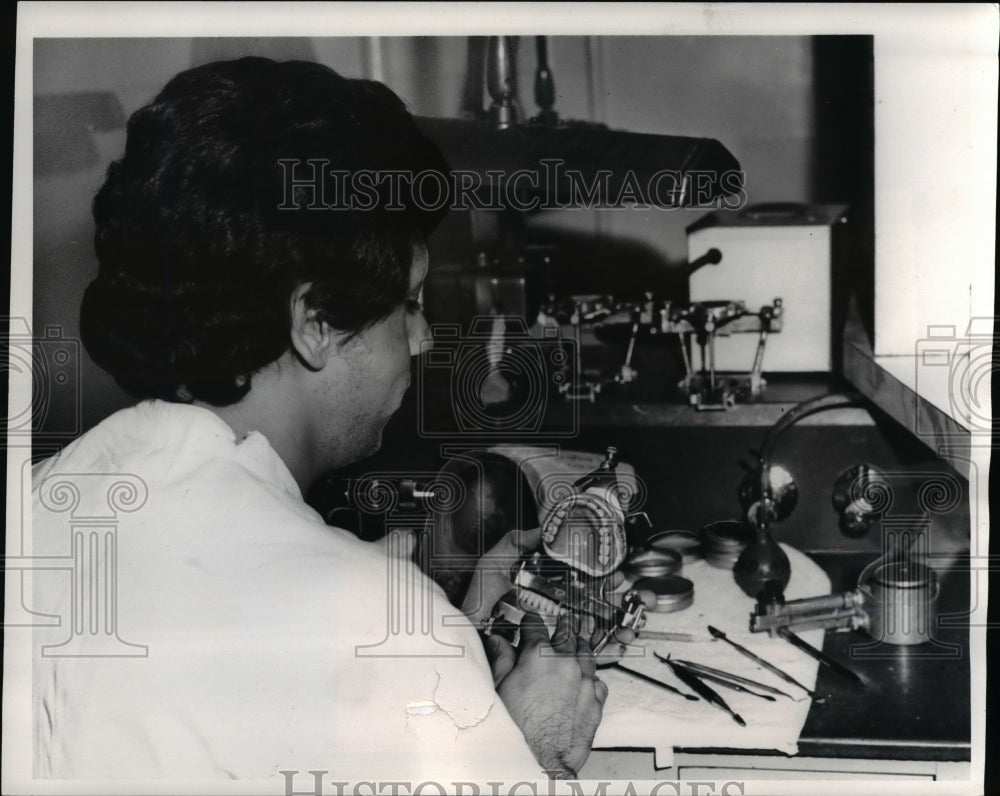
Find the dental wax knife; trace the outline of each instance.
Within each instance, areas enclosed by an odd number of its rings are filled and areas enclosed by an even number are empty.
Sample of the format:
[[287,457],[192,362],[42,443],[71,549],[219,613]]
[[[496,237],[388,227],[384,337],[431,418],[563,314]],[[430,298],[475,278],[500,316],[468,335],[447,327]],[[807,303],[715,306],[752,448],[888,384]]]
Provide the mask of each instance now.
[[618,662],[612,664],[612,668],[616,668],[645,682],[658,686],[681,696],[692,701],[698,701],[698,697],[691,694],[687,694],[668,684],[625,666]]
[[712,626],[708,626],[708,630],[713,636],[726,642],[742,654],[759,665],[790,683],[805,691],[810,697],[822,701],[815,692],[805,686],[793,677],[769,662],[758,656],[749,650],[728,638],[725,633]]
[[782,637],[801,650],[839,674],[858,683],[863,686],[867,687],[869,683],[853,670],[809,644],[786,627],[780,627],[777,632]]
[[772,702],[776,701],[775,697],[768,694],[759,693],[748,688],[726,677],[699,668],[695,668],[679,661],[672,661],[677,666],[682,666],[702,680],[711,682],[734,691],[745,693]]
[[724,680],[736,684],[746,686],[778,696],[782,696],[792,699],[792,697],[785,692],[772,686],[725,671],[716,669],[691,661],[680,659],[673,659],[677,663],[681,664],[694,671],[701,676],[712,675],[720,681]]
[[675,675],[705,700],[728,713],[736,723],[743,727],[747,726],[745,720],[731,709],[721,696],[708,686],[692,671],[675,663],[667,657],[654,653],[657,658],[671,668]]

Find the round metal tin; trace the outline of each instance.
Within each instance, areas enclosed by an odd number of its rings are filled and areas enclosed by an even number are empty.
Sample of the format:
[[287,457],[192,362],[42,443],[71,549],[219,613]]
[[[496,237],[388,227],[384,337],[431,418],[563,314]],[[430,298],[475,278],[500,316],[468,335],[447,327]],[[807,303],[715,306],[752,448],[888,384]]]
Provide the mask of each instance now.
[[907,561],[882,564],[874,571],[873,581],[888,588],[907,589],[927,588],[932,580],[929,568],[923,564]]
[[686,565],[704,557],[702,541],[695,532],[684,530],[666,530],[654,534],[648,538],[647,545],[652,549],[660,551],[671,551],[679,553],[682,557],[682,563]]
[[643,547],[636,550],[626,558],[623,568],[627,574],[634,578],[645,578],[665,576],[676,572],[681,568],[682,560],[680,553],[668,550],[664,551]]
[[668,576],[641,578],[633,584],[633,588],[651,590],[657,597],[656,613],[664,613],[680,611],[688,607],[693,603],[694,593],[694,585],[692,581],[676,575],[666,575]]
[[724,520],[711,523],[705,526],[702,531],[702,537],[705,553],[705,557],[709,564],[717,568],[732,569],[744,548],[755,538],[754,530],[746,523],[738,520]]

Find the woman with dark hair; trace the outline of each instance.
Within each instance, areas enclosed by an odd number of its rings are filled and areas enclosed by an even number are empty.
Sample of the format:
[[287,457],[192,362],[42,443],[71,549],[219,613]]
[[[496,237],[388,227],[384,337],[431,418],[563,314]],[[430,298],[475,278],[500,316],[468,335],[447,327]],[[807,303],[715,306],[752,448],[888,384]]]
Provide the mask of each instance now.
[[289,348],[288,298],[299,285],[310,284],[307,301],[334,329],[355,333],[383,318],[408,297],[412,249],[439,223],[441,212],[427,212],[405,194],[392,205],[387,182],[371,208],[356,210],[319,201],[337,190],[335,173],[435,170],[447,174],[447,165],[437,149],[421,133],[399,99],[380,83],[345,79],[318,64],[249,58],[195,68],[174,78],[154,101],[130,118],[125,156],[113,164],[94,203],[99,274],[85,294],[80,326],[89,354],[136,397],[205,401],[218,406],[234,403],[250,391],[252,373],[279,358]]
[[[527,623],[519,654],[493,639],[488,660],[475,630],[407,559],[405,543],[369,544],[324,523],[301,497],[319,476],[373,452],[409,384],[410,360],[429,333],[418,301],[428,264],[424,238],[440,219],[405,190],[406,180],[380,177],[448,170],[437,148],[423,136],[399,99],[379,83],[345,79],[317,64],[250,58],[198,67],[178,76],[129,120],[125,155],[111,166],[94,203],[99,272],[82,300],[81,329],[88,353],[141,402],[104,421],[33,472],[34,555],[74,556],[75,571],[37,573],[34,610],[72,618],[63,628],[39,628],[34,673],[36,774],[64,778],[276,779],[285,792],[319,791],[320,779],[427,778],[443,781],[571,776],[587,757],[606,692],[588,648],[565,625],[551,642],[544,627]],[[75,495],[70,518],[111,516],[105,525],[67,530],[66,495]]]

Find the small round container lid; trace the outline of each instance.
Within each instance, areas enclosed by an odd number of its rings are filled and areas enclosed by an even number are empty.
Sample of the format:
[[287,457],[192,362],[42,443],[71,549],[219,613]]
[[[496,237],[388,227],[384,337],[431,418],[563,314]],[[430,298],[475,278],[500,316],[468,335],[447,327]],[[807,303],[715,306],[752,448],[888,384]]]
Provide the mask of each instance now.
[[634,583],[632,588],[651,590],[657,597],[657,613],[663,613],[682,610],[692,604],[694,593],[694,585],[692,581],[676,575],[669,575],[660,577],[641,578]]
[[647,545],[654,550],[667,550],[679,553],[685,557],[700,554],[701,540],[696,533],[685,530],[666,530],[654,534],[647,539]]
[[637,578],[665,576],[675,572],[680,569],[682,562],[680,553],[669,550],[655,550],[643,547],[635,551],[626,558],[623,567],[627,573]]
[[704,527],[702,533],[706,546],[720,552],[735,549],[740,550],[752,542],[755,535],[753,530],[747,523],[737,520],[726,520],[710,523]]
[[873,580],[881,585],[894,588],[920,588],[929,585],[931,578],[931,571],[926,565],[911,561],[897,561],[878,566],[873,573]]

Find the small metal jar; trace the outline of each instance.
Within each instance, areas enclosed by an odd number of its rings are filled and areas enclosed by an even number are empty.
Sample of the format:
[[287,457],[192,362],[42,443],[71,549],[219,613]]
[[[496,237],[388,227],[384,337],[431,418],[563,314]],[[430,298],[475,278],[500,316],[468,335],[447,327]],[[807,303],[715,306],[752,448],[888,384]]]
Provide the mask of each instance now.
[[868,632],[874,639],[894,645],[911,646],[930,641],[937,622],[937,604],[940,588],[935,571],[928,566],[912,559],[905,559],[878,564],[865,572],[858,587],[866,596],[866,613],[868,617]]

